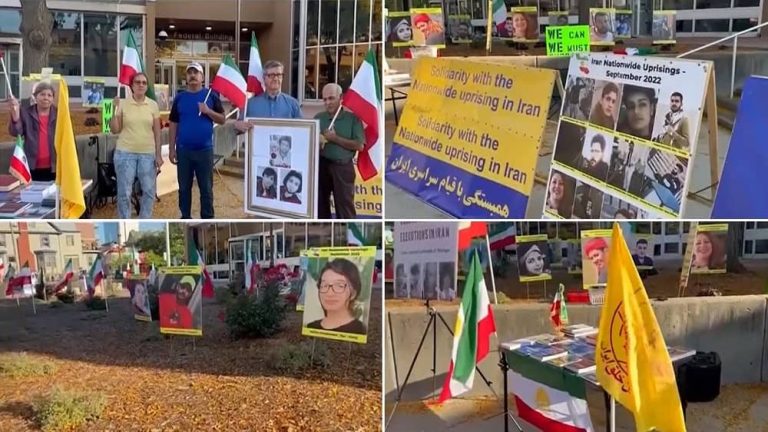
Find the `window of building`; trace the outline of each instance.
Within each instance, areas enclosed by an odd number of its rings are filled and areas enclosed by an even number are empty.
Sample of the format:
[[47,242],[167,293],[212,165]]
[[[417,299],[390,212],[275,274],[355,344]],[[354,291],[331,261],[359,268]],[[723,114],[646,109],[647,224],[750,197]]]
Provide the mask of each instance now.
[[216,264],[225,264],[228,262],[229,256],[227,252],[227,241],[229,237],[229,224],[215,224],[216,236],[216,241],[217,255]]
[[[696,20],[695,29],[697,33],[716,32],[729,32],[730,20],[728,19],[704,19],[700,20]],[[697,8],[702,9],[698,6],[697,4]],[[724,7],[729,7],[727,6],[721,6]]]
[[664,246],[664,253],[667,254],[675,254],[679,252],[679,243],[677,242],[671,242],[669,243],[665,243]]
[[63,75],[76,76],[82,75],[81,61],[82,57],[81,32],[82,27],[81,25],[82,15],[77,12],[70,12],[58,11],[52,13],[54,21],[52,32],[52,42],[49,57],[49,63],[52,68],[54,73]]
[[306,238],[306,223],[285,223],[285,257],[299,257],[301,251],[307,249]]
[[230,243],[230,249],[233,261],[240,261],[244,260],[244,246],[242,241],[237,241],[239,242],[234,242]]
[[754,229],[755,227],[755,222],[746,222],[745,229],[747,230]]
[[21,9],[17,8],[0,8],[0,33],[3,36],[20,36],[21,34],[20,30],[21,20]]
[[744,242],[744,248],[743,253],[746,254],[752,254],[753,252],[752,247],[753,249],[753,241],[749,240],[748,240]]
[[116,76],[118,59],[117,29],[116,25],[117,15],[107,14],[84,14],[83,18],[85,31],[84,44],[84,75],[89,76]]
[[70,246],[74,246],[75,240],[73,235],[67,235],[66,238],[66,245],[72,247]]
[[768,222],[757,222],[756,225],[757,229],[768,229]]
[[754,253],[757,254],[768,254],[768,240],[755,240],[754,245]]
[[692,32],[693,30],[693,21],[691,20],[677,20],[676,23],[676,31],[679,32]]
[[48,235],[41,235],[41,246],[44,247],[50,247],[50,239]]
[[80,264],[79,257],[74,255],[70,256],[65,256],[65,261],[68,261],[67,262],[71,260],[72,264],[72,269],[73,267],[74,272],[78,272],[81,269]]
[[327,223],[309,223],[307,229],[308,229],[307,246],[308,248],[317,247],[329,247],[331,244],[331,224]]
[[687,248],[687,243],[682,243],[682,249],[681,254],[684,255],[685,255]]
[[651,230],[652,228],[652,233],[655,235],[659,235],[661,234],[662,226],[663,222],[655,222],[657,223],[652,223]]
[[6,235],[4,234],[0,234],[0,247],[6,247]]
[[680,233],[680,228],[679,223],[675,222],[668,222],[666,223],[665,224],[665,234],[668,235],[676,235]]

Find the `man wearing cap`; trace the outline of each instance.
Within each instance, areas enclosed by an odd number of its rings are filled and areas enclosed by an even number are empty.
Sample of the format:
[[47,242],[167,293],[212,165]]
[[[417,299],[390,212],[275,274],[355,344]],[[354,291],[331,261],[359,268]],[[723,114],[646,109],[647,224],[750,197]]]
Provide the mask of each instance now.
[[179,93],[174,100],[169,117],[170,122],[169,135],[169,158],[172,163],[177,164],[177,175],[179,186],[179,206],[182,219],[191,219],[192,181],[196,177],[200,193],[201,219],[214,219],[213,193],[212,189],[213,177],[213,144],[212,139],[213,123],[224,124],[226,119],[221,101],[217,93],[212,91],[208,94],[208,90],[203,88],[204,71],[200,63],[194,62],[189,64],[186,70],[187,89]]
[[585,249],[585,253],[594,266],[598,275],[596,284],[607,284],[608,256],[608,243],[602,238],[595,238],[589,240],[586,244]]
[[[353,160],[357,152],[363,149],[365,142],[364,130],[361,122],[353,113],[343,110],[339,111],[342,94],[342,89],[338,84],[330,83],[324,86],[322,93],[323,100],[326,111],[318,113],[315,117],[320,123],[320,135],[321,148],[319,164],[318,187],[318,219],[331,219],[331,195],[333,195],[335,212],[338,219],[356,219],[356,213],[354,201],[356,173]],[[338,113],[331,128],[331,122],[338,110]]]
[[265,84],[265,90],[262,94],[250,98],[247,102],[245,112],[240,114],[240,120],[235,122],[235,128],[242,133],[252,128],[252,125],[243,120],[247,117],[282,119],[302,119],[303,115],[298,101],[293,97],[282,92],[282,84],[284,73],[284,66],[280,62],[273,60],[268,60],[264,66],[264,73],[263,77]]

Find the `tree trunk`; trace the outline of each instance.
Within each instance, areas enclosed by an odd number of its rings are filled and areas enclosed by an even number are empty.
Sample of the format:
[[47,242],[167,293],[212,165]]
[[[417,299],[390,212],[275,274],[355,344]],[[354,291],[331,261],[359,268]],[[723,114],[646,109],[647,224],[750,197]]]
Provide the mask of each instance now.
[[53,18],[48,8],[45,0],[20,0],[22,9],[22,18],[20,29],[23,39],[23,68],[22,73],[25,77],[31,73],[40,73],[43,67],[49,67],[49,57],[52,40]]
[[742,247],[744,239],[744,222],[733,222],[728,224],[729,226],[727,252],[727,259],[726,268],[729,273],[741,273],[746,272],[746,268],[741,263],[739,258],[742,254]]

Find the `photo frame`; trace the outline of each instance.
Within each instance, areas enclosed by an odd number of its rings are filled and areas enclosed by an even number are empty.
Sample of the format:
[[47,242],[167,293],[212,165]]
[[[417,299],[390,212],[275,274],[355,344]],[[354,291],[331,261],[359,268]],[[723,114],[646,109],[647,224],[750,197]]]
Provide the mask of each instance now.
[[311,219],[317,216],[317,172],[319,152],[319,124],[317,120],[246,118],[253,126],[247,136],[245,174],[245,206],[244,211],[248,214],[266,217],[274,217],[300,219]]

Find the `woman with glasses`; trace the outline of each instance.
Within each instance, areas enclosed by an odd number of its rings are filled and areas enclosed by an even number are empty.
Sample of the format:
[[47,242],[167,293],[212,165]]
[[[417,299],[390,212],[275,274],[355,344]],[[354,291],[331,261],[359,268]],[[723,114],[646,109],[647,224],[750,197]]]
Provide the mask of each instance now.
[[357,299],[361,296],[362,282],[360,272],[356,264],[346,259],[340,258],[328,262],[320,272],[318,286],[319,298],[325,317],[307,325],[308,328],[358,334],[366,334],[366,327],[356,316],[356,309]]
[[146,96],[148,85],[148,76],[141,72],[135,74],[131,81],[131,95],[121,103],[119,98],[114,98],[114,114],[110,122],[111,131],[119,135],[117,146],[114,155],[114,162],[117,179],[117,193],[118,215],[121,219],[131,218],[131,195],[135,178],[138,177],[142,192],[139,218],[147,219],[151,217],[156,194],[156,179],[158,171],[162,165],[160,133],[161,129],[159,109],[157,103]]

